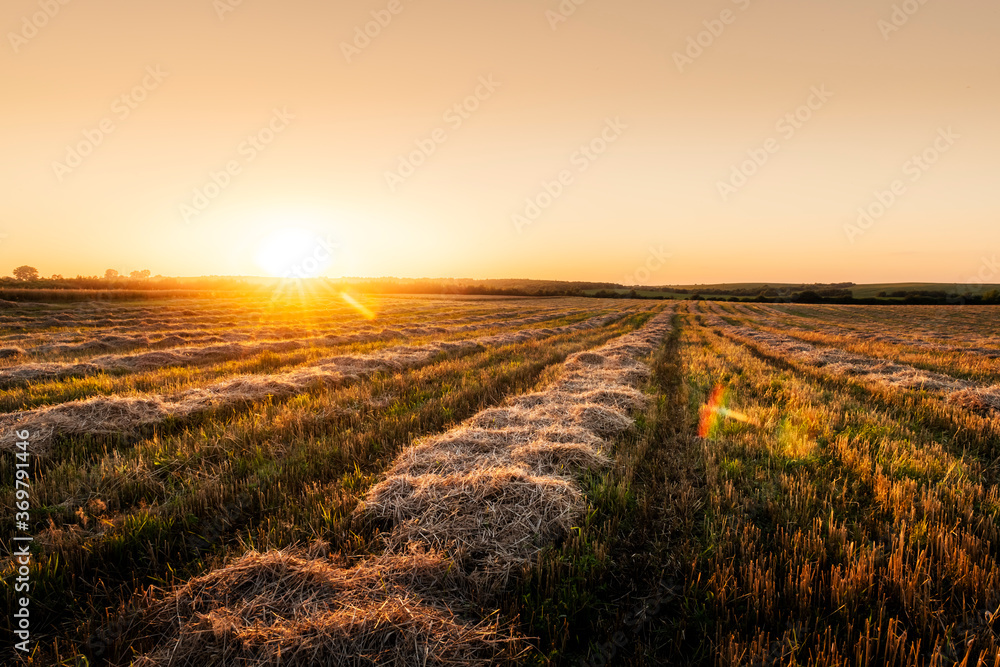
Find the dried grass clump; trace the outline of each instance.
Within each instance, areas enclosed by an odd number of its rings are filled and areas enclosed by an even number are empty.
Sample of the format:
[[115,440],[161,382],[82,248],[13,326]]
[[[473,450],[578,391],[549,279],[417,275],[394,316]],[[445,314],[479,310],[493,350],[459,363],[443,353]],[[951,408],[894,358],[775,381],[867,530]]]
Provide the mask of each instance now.
[[10,346],[6,347],[0,347],[0,359],[4,359],[24,355],[25,353],[24,349],[14,346]]
[[595,404],[586,404],[573,407],[570,412],[570,416],[574,423],[602,437],[613,437],[629,431],[634,425],[633,420],[626,414],[618,410]]
[[[504,431],[495,432],[476,428],[461,428],[440,436],[429,438],[406,450],[399,455],[388,472],[389,476],[417,476],[427,474],[465,473],[480,468],[503,465],[508,459],[507,453],[511,443],[500,436]],[[530,439],[531,435],[529,431],[524,440]]]
[[589,366],[602,366],[607,362],[607,358],[601,354],[593,352],[582,352],[572,356],[567,360],[571,363],[575,361],[581,364]]
[[274,551],[263,554],[251,552],[229,565],[196,578],[148,608],[144,621],[169,639],[132,664],[138,667],[239,664],[301,666],[321,664],[413,666],[420,665],[487,665],[501,656],[508,643],[495,621],[476,623],[456,614],[463,583],[454,565],[436,553],[412,551],[368,559],[351,568],[339,567],[326,558],[309,558],[291,551]]
[[24,349],[13,345],[9,347],[0,347],[0,359],[9,359],[13,357],[19,357],[24,354]]
[[537,439],[541,441],[555,443],[579,443],[588,445],[594,448],[599,449],[606,444],[604,440],[593,433],[593,432],[575,424],[561,424],[556,426],[547,428],[540,432]]
[[610,465],[612,460],[591,445],[570,442],[563,443],[540,440],[518,447],[511,452],[512,461],[538,475],[554,476],[563,475],[573,475],[582,470],[592,470],[604,468]]
[[478,470],[465,474],[402,476],[391,477],[371,488],[361,511],[371,517],[394,521],[394,529],[385,537],[394,549],[415,542],[449,550],[462,563],[473,563],[481,569],[502,572],[522,566],[544,546],[567,534],[584,506],[581,492],[568,481],[552,477],[534,476],[519,467],[505,466]]
[[651,319],[644,328],[590,352],[570,356],[565,363],[566,373],[546,390],[518,397],[499,407],[483,410],[452,431],[421,441],[398,456],[388,474],[388,478],[371,489],[362,508],[362,514],[391,524],[384,536],[390,547],[420,542],[461,555],[461,562],[473,562],[480,570],[480,583],[490,586],[491,571],[501,580],[509,569],[525,562],[546,544],[563,535],[582,510],[582,498],[571,477],[580,471],[609,465],[602,438],[619,434],[634,425],[628,411],[644,404],[645,398],[630,382],[643,376],[643,367],[621,350],[648,355],[670,327],[670,312]]
[[[556,424],[557,417],[550,414],[544,410],[528,408],[513,404],[504,407],[490,408],[479,413],[466,422],[471,426],[492,429],[523,429],[527,428],[538,429]],[[541,404],[534,407],[541,407]]]
[[973,411],[987,413],[993,411],[1000,412],[1000,385],[994,385],[989,387],[977,388],[969,388],[952,392],[947,397],[948,403]]
[[620,410],[631,410],[636,409],[645,404],[646,398],[641,392],[630,387],[621,387],[619,388],[604,388],[596,389],[582,393],[578,400]]
[[7,383],[14,382],[33,382],[77,375],[91,375],[100,372],[100,367],[89,363],[71,364],[47,363],[31,363],[12,367],[0,371],[0,381]]
[[129,434],[134,433],[142,427],[164,421],[170,414],[169,406],[157,397],[96,397],[91,399],[71,402],[20,413],[12,413],[0,416],[0,450],[13,451],[17,439],[14,431],[27,430],[29,434],[34,454],[47,454],[55,435],[79,435],[83,434],[102,435]]

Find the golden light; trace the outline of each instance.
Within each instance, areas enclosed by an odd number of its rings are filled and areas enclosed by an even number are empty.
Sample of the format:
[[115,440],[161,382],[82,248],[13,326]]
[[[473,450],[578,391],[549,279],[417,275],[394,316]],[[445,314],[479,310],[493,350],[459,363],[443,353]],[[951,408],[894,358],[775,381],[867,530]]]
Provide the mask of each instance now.
[[699,437],[708,437],[720,426],[725,419],[730,419],[755,426],[760,426],[757,421],[743,413],[726,407],[729,400],[729,390],[723,385],[719,384],[714,387],[707,403],[700,407]]
[[341,295],[344,301],[354,308],[359,313],[366,319],[371,320],[375,319],[375,314],[369,309],[358,301],[352,296],[346,292],[342,292]]
[[311,278],[320,275],[332,264],[333,254],[330,243],[316,234],[297,227],[290,227],[275,230],[264,236],[259,243],[255,257],[256,264],[270,276],[295,279],[300,278]]

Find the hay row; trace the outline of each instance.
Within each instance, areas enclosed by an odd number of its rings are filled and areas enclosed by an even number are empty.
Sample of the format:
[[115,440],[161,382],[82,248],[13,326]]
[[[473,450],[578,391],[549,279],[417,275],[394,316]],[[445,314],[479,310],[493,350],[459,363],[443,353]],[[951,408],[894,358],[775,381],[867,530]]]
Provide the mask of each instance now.
[[[195,344],[230,343],[244,342],[261,338],[261,332],[268,338],[283,340],[311,338],[323,339],[314,332],[324,328],[324,323],[314,323],[309,327],[270,326],[262,330],[259,325],[240,330],[229,326],[225,331],[198,329],[168,329],[160,332],[150,331],[148,324],[127,328],[142,331],[142,335],[123,335],[123,331],[111,332],[107,328],[103,334],[81,342],[71,342],[80,336],[75,332],[58,334],[50,338],[51,342],[37,344],[40,336],[28,334],[15,334],[4,337],[3,342],[16,342],[22,345],[33,342],[34,346],[19,352],[23,355],[68,355],[93,354],[140,347],[161,349]],[[356,332],[373,333],[370,325],[344,327],[342,316],[330,320],[336,333],[341,334]],[[448,313],[435,312],[436,318],[444,318],[447,325],[480,323],[486,321],[483,316],[477,316],[447,319]],[[416,312],[392,315],[405,320],[427,320],[426,313]],[[409,335],[421,335],[421,329],[426,329],[425,333],[433,333],[433,327],[408,327],[415,331]],[[534,313],[539,316],[557,317],[557,311],[550,309]],[[508,321],[493,316],[491,320],[500,324]]]
[[661,313],[640,329],[592,351],[571,355],[559,380],[544,391],[518,397],[497,408],[486,409],[447,433],[421,440],[397,457],[383,481],[371,489],[356,516],[389,522],[392,527],[383,535],[387,550],[348,569],[326,557],[285,551],[251,552],[225,567],[194,579],[149,606],[143,621],[165,640],[133,665],[145,667],[215,664],[270,665],[488,665],[511,655],[515,643],[511,630],[492,619],[473,621],[470,601],[499,586],[543,547],[567,534],[586,506],[573,476],[581,470],[608,465],[605,437],[632,427],[628,411],[646,402],[636,387],[650,372],[636,358],[652,351],[670,329],[670,313]]
[[[444,334],[465,333],[495,326],[521,326],[539,323],[555,316],[545,314],[498,323],[494,322],[448,326],[417,326],[398,328],[388,328],[377,331],[286,340],[245,343],[234,342],[200,347],[184,347],[126,355],[106,355],[93,358],[86,362],[70,363],[53,362],[23,364],[0,370],[0,386],[9,386],[13,384],[55,380],[73,377],[85,377],[105,373],[127,373],[146,372],[169,367],[203,365],[253,357],[266,352],[281,353],[316,347],[330,347],[393,340],[403,340],[410,337]],[[91,346],[87,349],[102,349],[113,336],[102,336],[101,339],[71,347]]]
[[980,411],[1000,410],[1000,385],[985,386],[969,381],[899,363],[852,353],[834,348],[821,348],[795,338],[744,326],[731,325],[720,318],[718,306],[713,305],[714,312],[705,313],[703,317],[710,326],[726,330],[738,340],[755,344],[769,353],[817,368],[830,375],[847,375],[864,382],[870,382],[887,388],[908,389],[941,393],[949,403],[968,409]]
[[598,316],[570,325],[552,328],[518,330],[473,339],[437,342],[414,346],[397,346],[366,355],[342,355],[321,359],[306,366],[279,373],[242,375],[172,395],[102,396],[24,411],[0,415],[0,450],[13,450],[16,442],[15,430],[29,430],[36,455],[47,455],[55,437],[93,435],[134,435],[144,428],[172,419],[183,420],[200,413],[220,408],[261,401],[269,397],[289,397],[319,386],[332,386],[360,379],[381,372],[397,372],[427,363],[442,353],[464,354],[494,346],[503,346],[581,330],[602,327],[620,318],[620,313]]
[[855,321],[835,325],[815,323],[812,327],[799,326],[788,322],[788,315],[770,308],[764,309],[765,313],[757,312],[736,303],[735,308],[740,314],[771,327],[789,331],[809,333],[817,333],[854,338],[860,340],[904,346],[929,352],[971,354],[988,358],[1000,358],[1000,349],[993,347],[983,347],[984,343],[996,345],[1000,341],[980,338],[976,345],[950,345],[926,340],[926,338],[951,338],[952,334],[920,328],[917,332],[918,323],[906,323],[910,330],[904,333],[885,333],[885,321],[871,324]]
[[569,356],[561,377],[544,391],[520,396],[499,407],[487,409],[446,433],[422,440],[402,453],[391,465],[386,478],[368,492],[360,514],[393,525],[383,536],[391,552],[415,543],[444,550],[467,570],[473,570],[487,587],[504,581],[509,573],[522,567],[543,547],[567,533],[585,505],[573,477],[582,470],[607,465],[606,440],[633,427],[630,411],[644,405],[644,395],[636,389],[650,371],[636,359],[651,352],[669,330],[672,312],[663,312],[640,329],[594,350]]
[[[54,313],[50,310],[12,316],[0,314],[0,326],[17,325],[60,327],[84,326],[101,328],[119,325],[131,326],[145,330],[159,324],[174,325],[178,324],[189,325],[199,323],[210,325],[227,325],[239,322],[249,326],[258,325],[262,320],[276,317],[280,319],[314,321],[326,319],[339,319],[354,311],[339,298],[324,306],[305,310],[283,310],[277,313],[270,308],[236,309],[215,303],[211,309],[193,310],[133,310],[123,307],[106,310],[75,309],[68,312]],[[453,312],[469,312],[470,308],[456,307],[454,302],[446,300],[430,300],[417,304],[411,301],[378,300],[379,309],[389,308],[396,312],[408,312],[417,313],[448,308]],[[495,317],[497,313],[518,312],[523,307],[510,303],[493,305],[483,310],[480,316],[486,319]]]
[[133,667],[228,665],[263,665],[308,666],[320,664],[353,666],[388,665],[489,665],[504,649],[505,639],[495,618],[480,622],[467,620],[457,572],[439,553],[415,551],[371,558],[352,568],[308,553],[287,550],[262,553],[250,552],[229,565],[196,578],[150,606],[144,619],[150,631],[171,639],[133,663]]

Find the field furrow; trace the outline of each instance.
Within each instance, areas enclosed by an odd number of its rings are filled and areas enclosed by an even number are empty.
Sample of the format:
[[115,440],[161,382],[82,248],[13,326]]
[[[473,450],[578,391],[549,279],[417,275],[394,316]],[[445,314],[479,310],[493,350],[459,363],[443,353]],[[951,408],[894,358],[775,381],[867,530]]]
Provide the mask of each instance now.
[[853,353],[911,365],[927,370],[945,373],[980,382],[997,382],[1000,378],[1000,349],[994,348],[949,345],[931,342],[917,338],[908,338],[883,324],[877,331],[860,331],[839,327],[821,326],[808,328],[781,318],[774,318],[764,314],[756,314],[745,307],[734,307],[727,303],[728,311],[726,317],[774,333],[791,337],[825,347],[843,349]]
[[29,431],[38,455],[45,455],[58,437],[129,435],[158,424],[187,420],[210,411],[218,411],[271,398],[286,398],[320,386],[331,386],[388,371],[400,371],[426,364],[442,354],[461,355],[487,347],[517,343],[583,329],[601,327],[623,316],[618,314],[596,316],[576,323],[553,328],[524,329],[476,338],[392,347],[367,355],[342,355],[324,358],[306,366],[283,372],[238,376],[171,395],[109,396],[80,400],[32,410],[0,415],[0,449],[13,450],[17,431]]
[[852,353],[836,348],[819,347],[787,335],[727,322],[721,309],[714,308],[703,316],[709,324],[722,330],[728,335],[767,354],[798,365],[811,367],[823,375],[845,378],[866,386],[878,386],[882,391],[925,392],[940,395],[948,404],[980,413],[995,421],[1000,414],[1000,384],[983,384],[878,358]]
[[[495,326],[499,322],[484,322],[475,324],[420,326],[397,326],[370,332],[337,334],[276,341],[264,341],[252,343],[233,342],[199,347],[187,346],[129,355],[107,355],[94,357],[84,362],[66,363],[53,362],[15,365],[0,369],[0,387],[75,377],[85,377],[102,373],[113,374],[154,371],[161,368],[202,365],[247,358],[267,353],[284,353],[310,348],[335,347],[380,341],[396,340],[434,335],[444,335],[477,331]],[[580,310],[560,313],[548,313],[500,321],[506,327],[524,326],[580,314]]]
[[716,419],[702,444],[709,493],[705,540],[709,550],[692,568],[684,595],[690,605],[702,608],[709,639],[701,640],[705,664],[739,664],[878,665],[992,664],[999,648],[991,617],[1000,602],[1000,573],[996,553],[1000,490],[982,462],[956,454],[934,429],[899,421],[893,412],[880,410],[846,390],[833,389],[769,363],[735,340],[692,322],[685,344],[691,390],[706,397],[713,386],[725,385],[743,419]]
[[[637,332],[567,360],[562,378],[545,390],[480,413],[455,430],[422,442],[397,457],[384,480],[370,490],[358,515],[390,523],[381,538],[387,549],[350,567],[300,553],[252,552],[224,567],[185,584],[151,605],[144,614],[168,639],[148,652],[140,665],[182,665],[200,655],[215,655],[224,662],[250,660],[305,665],[318,658],[329,661],[360,656],[378,663],[406,665],[425,659],[435,663],[459,660],[464,664],[491,664],[512,641],[489,615],[482,620],[454,615],[502,584],[547,543],[567,533],[584,508],[572,476],[585,468],[605,465],[600,439],[630,428],[629,410],[646,402],[635,388],[649,373],[634,360],[653,351],[670,327],[670,313],[662,313]],[[240,620],[229,629],[236,641],[201,631],[206,615],[232,617],[237,608]],[[262,587],[273,572],[280,571],[287,588],[270,599],[261,596],[265,589],[245,590],[244,580]],[[377,571],[390,585],[375,590],[368,581]],[[299,602],[305,597],[313,602],[303,608]]]
[[321,538],[345,554],[361,549],[375,536],[360,540],[350,512],[388,460],[416,435],[431,432],[536,384],[544,371],[571,355],[633,330],[650,316],[648,312],[629,314],[627,305],[612,322],[542,335],[510,338],[461,356],[447,355],[403,373],[379,373],[350,384],[324,387],[286,401],[261,403],[252,411],[234,413],[228,420],[207,419],[191,427],[159,432],[126,448],[105,448],[102,456],[65,449],[46,465],[34,491],[51,522],[40,534],[37,572],[39,618],[66,618],[67,610],[58,602],[70,598],[80,602],[72,616],[81,628],[76,641],[94,659],[93,645],[110,648],[119,636],[101,619],[127,600],[130,592],[155,582],[195,574],[249,543],[271,549]]
[[[351,311],[335,311],[311,320],[305,325],[300,321],[291,322],[284,319],[273,321],[265,320],[241,323],[227,322],[203,329],[201,323],[181,319],[166,329],[150,323],[135,324],[125,328],[101,327],[99,333],[76,329],[55,333],[9,334],[0,338],[0,348],[7,350],[0,358],[15,361],[27,357],[48,360],[67,358],[86,360],[103,353],[140,348],[156,351],[179,346],[294,340],[332,335],[371,334],[383,331],[385,319],[367,320],[363,317],[351,317]],[[554,309],[534,307],[515,309],[485,309],[477,314],[475,309],[433,305],[420,308],[390,308],[388,320],[395,327],[425,327],[428,321],[434,321],[436,326],[501,322],[505,320],[545,315],[556,317],[567,314],[570,309]],[[388,305],[381,302],[373,307],[385,309]],[[133,329],[142,333],[136,336],[129,332]],[[6,369],[14,365],[8,362]]]

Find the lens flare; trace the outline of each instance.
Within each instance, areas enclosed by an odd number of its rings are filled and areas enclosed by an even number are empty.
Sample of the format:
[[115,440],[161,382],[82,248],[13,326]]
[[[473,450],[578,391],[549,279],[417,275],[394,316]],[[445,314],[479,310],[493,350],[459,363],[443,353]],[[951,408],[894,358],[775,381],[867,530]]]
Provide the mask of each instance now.
[[369,309],[358,301],[352,296],[345,292],[341,292],[342,299],[351,306],[366,319],[371,320],[375,319],[376,315]]
[[705,438],[715,433],[720,424],[727,418],[757,426],[757,422],[743,413],[726,407],[729,402],[729,389],[723,385],[718,384],[713,389],[706,404],[700,407],[699,437]]

